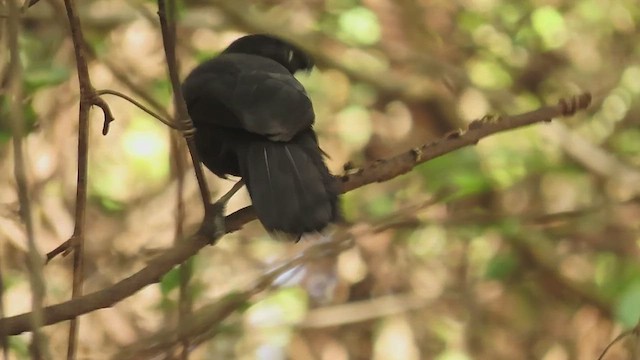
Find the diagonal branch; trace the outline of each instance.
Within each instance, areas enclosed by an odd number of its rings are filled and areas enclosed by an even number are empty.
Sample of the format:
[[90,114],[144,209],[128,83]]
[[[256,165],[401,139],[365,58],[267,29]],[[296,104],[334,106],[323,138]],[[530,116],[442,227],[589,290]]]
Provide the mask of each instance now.
[[375,182],[382,182],[406,173],[412,170],[416,165],[469,145],[473,145],[483,138],[501,132],[530,125],[539,122],[546,122],[555,117],[572,115],[577,111],[587,108],[591,101],[591,95],[587,93],[567,100],[561,99],[557,105],[543,107],[533,111],[518,115],[494,118],[486,117],[470,123],[467,131],[450,133],[443,139],[414,148],[403,154],[387,159],[378,161],[362,169],[351,170],[341,178],[344,192]]
[[[463,147],[474,144],[483,138],[502,132],[530,125],[539,122],[546,122],[555,117],[572,115],[577,111],[587,108],[590,102],[590,94],[586,94],[567,100],[561,100],[557,105],[544,107],[527,113],[495,119],[483,119],[472,122],[466,132],[456,133],[438,141],[426,144],[397,156],[375,162],[341,177],[342,192],[347,192],[372,183],[384,181],[405,173],[422,163]],[[48,325],[56,323],[102,308],[109,307],[131,295],[147,285],[157,282],[165,273],[195,254],[206,245],[213,243],[216,239],[199,233],[169,249],[154,259],[143,269],[108,288],[59,304],[46,307],[43,312],[43,324]],[[31,312],[19,315],[0,319],[0,330],[6,334],[18,334],[32,329],[29,319]],[[228,233],[237,230],[256,217],[252,207],[246,207],[227,216],[225,220],[225,228]]]
[[176,25],[175,20],[176,12],[174,0],[169,0],[170,7],[168,12],[164,0],[158,0],[158,14],[160,21],[163,43],[173,95],[176,112],[178,128],[183,129],[183,136],[185,137],[194,168],[200,191],[205,211],[205,218],[208,214],[210,198],[210,193],[203,172],[201,163],[196,148],[194,139],[195,129],[192,121],[188,113],[186,104],[183,98],[175,50],[176,40]]
[[[337,255],[354,246],[353,237],[356,232],[352,229],[343,229],[335,234],[332,240],[327,242],[319,242],[303,250],[294,256],[267,270],[251,284],[244,289],[226,295],[218,301],[203,307],[193,313],[181,324],[176,327],[167,327],[145,339],[123,349],[112,358],[115,359],[132,359],[151,358],[161,353],[171,353],[169,348],[184,341],[189,341],[192,346],[196,346],[219,332],[219,327],[214,325],[221,322],[249,300],[253,296],[274,286],[276,279],[289,271],[293,268],[309,261]],[[367,231],[376,232],[378,228],[374,227]]]

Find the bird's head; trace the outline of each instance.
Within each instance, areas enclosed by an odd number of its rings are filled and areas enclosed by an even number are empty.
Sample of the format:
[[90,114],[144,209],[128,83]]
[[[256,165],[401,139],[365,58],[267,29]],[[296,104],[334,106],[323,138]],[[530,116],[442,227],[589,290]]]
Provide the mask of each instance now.
[[261,56],[269,58],[279,63],[289,70],[293,74],[300,70],[311,70],[314,65],[312,58],[297,47],[283,40],[273,36],[264,34],[255,34],[242,37],[236,40],[225,49],[222,53],[241,53]]

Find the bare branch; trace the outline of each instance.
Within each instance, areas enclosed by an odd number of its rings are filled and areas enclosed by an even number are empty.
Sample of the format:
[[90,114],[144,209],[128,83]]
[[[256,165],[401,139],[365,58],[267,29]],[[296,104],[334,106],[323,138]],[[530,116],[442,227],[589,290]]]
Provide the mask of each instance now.
[[[170,136],[174,175],[177,181],[175,224],[174,243],[178,243],[184,239],[184,225],[186,213],[186,208],[184,199],[185,185],[185,174],[186,166],[184,156],[183,158],[185,147],[178,133],[171,131],[169,135]],[[180,285],[179,289],[178,308],[178,326],[181,326],[191,312],[193,300],[190,284],[193,271],[193,262],[188,260],[179,266]],[[187,360],[189,352],[189,341],[185,340],[182,344],[182,350],[180,355],[182,360]]]
[[[530,125],[534,123],[548,121],[553,117],[569,115],[588,106],[591,97],[587,94],[561,101],[555,106],[546,106],[532,112],[495,119],[483,119],[472,122],[466,132],[453,134],[438,141],[424,145],[394,157],[378,161],[344,175],[341,179],[343,193],[372,183],[385,181],[409,171],[414,167],[429,160],[453,151],[462,147],[474,144],[483,138],[497,133]],[[43,323],[47,325],[70,319],[76,316],[102,308],[109,307],[150,284],[157,282],[165,273],[195,254],[206,245],[214,243],[218,238],[199,233],[167,250],[149,263],[147,267],[108,288],[59,304],[46,307],[43,314]],[[30,313],[0,319],[0,330],[10,334],[18,334],[32,329],[29,320]],[[252,207],[245,207],[225,217],[225,229],[227,233],[238,230],[246,223],[256,218]]]
[[530,125],[539,122],[545,122],[559,116],[568,116],[589,106],[591,99],[590,94],[584,94],[567,100],[560,100],[556,106],[545,106],[539,109],[519,115],[479,119],[470,123],[467,131],[451,133],[443,139],[417,147],[403,154],[384,160],[380,160],[361,169],[352,169],[341,178],[344,192],[375,182],[383,182],[408,172],[417,165],[463,147],[475,144],[482,138],[501,132]]

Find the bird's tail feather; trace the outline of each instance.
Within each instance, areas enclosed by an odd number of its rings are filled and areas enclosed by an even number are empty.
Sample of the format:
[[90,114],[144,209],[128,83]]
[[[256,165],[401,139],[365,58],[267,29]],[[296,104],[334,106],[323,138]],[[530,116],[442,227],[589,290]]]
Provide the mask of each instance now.
[[249,143],[239,157],[240,171],[249,191],[253,205],[260,220],[268,231],[277,231],[298,235],[308,232],[319,231],[339,218],[336,184],[325,165],[314,139],[302,139],[288,143],[265,141]]

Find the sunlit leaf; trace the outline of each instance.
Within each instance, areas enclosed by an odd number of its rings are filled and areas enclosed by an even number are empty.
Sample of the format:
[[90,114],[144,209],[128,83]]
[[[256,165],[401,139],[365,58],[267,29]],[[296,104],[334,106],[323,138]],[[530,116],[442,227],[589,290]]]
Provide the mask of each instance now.
[[359,44],[370,45],[379,41],[381,34],[380,26],[376,15],[369,9],[362,7],[356,7],[340,14],[338,23],[339,27],[339,32],[338,34],[343,40]]
[[126,207],[126,204],[120,201],[117,201],[114,199],[109,198],[105,197],[100,197],[99,200],[100,204],[103,208],[109,212],[119,212],[123,211]]
[[512,80],[511,76],[499,63],[492,61],[484,60],[482,61],[474,61],[469,64],[469,75],[475,84],[481,87],[491,89],[499,89],[511,86]]
[[414,340],[415,336],[409,322],[408,318],[400,316],[393,316],[382,321],[380,325],[374,347],[374,360],[417,360],[419,356],[418,348]]
[[543,42],[547,48],[557,48],[563,45],[567,39],[567,33],[563,16],[558,11],[558,10],[550,6],[544,6],[537,9],[532,13],[531,18],[533,27],[540,37],[542,38]]

